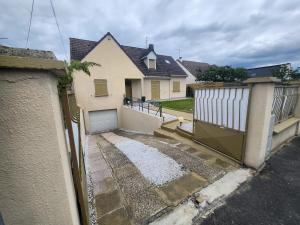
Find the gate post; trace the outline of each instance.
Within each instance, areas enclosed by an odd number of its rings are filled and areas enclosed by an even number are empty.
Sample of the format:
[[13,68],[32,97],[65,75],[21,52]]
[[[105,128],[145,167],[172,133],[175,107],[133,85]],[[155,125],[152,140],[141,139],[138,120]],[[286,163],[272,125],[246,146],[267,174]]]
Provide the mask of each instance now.
[[[80,225],[77,203],[72,177],[62,115],[57,86],[57,77],[66,75],[65,62],[41,57],[53,54],[48,52],[25,49],[7,48],[7,51],[23,57],[0,55],[0,172],[0,211],[6,225],[52,225],[56,224],[69,225]],[[37,58],[37,54],[42,55]]]
[[281,82],[278,78],[270,77],[260,77],[258,78],[250,78],[243,82],[247,84],[251,87],[251,92],[249,104],[248,124],[244,163],[248,166],[258,170],[264,163],[267,150],[267,146],[269,129],[271,120],[271,115],[273,99],[275,83]]

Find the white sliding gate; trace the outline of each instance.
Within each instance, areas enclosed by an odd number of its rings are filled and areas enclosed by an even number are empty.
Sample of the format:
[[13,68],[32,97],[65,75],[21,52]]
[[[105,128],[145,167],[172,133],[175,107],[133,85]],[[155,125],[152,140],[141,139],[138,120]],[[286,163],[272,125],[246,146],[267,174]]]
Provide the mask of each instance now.
[[238,161],[242,161],[245,141],[245,136],[247,124],[248,104],[250,92],[250,87],[239,87],[204,88],[195,91],[194,118],[194,139],[199,142],[208,146]]

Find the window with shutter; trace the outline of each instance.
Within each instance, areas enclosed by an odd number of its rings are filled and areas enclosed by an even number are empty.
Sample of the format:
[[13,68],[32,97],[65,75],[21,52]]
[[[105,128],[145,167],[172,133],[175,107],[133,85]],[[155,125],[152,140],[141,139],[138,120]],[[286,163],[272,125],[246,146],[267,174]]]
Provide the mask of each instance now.
[[98,97],[104,96],[108,96],[107,84],[107,80],[105,79],[96,79],[94,80],[95,92],[95,96]]
[[149,69],[156,69],[156,60],[154,59],[149,59]]
[[173,81],[173,92],[180,92],[180,81]]

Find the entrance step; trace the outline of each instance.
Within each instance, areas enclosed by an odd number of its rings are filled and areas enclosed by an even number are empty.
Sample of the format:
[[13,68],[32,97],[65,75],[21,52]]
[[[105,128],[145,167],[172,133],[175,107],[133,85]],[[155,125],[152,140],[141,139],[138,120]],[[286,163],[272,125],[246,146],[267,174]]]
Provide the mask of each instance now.
[[[180,124],[179,120],[173,120],[162,124],[161,128],[167,131],[172,132],[176,132],[178,126],[179,128]],[[186,120],[184,120],[183,124],[191,123],[190,121]]]
[[179,124],[179,121],[177,120],[172,120],[174,121],[167,122],[162,124],[161,128],[167,131],[171,132],[175,132],[176,129]]
[[158,128],[160,129],[155,130],[154,133],[155,136],[165,138],[174,139],[179,141],[184,144],[188,145],[194,148],[195,148],[200,151],[207,151],[208,149],[206,147],[196,143],[192,140],[182,136],[175,132],[171,132],[167,131],[164,129]]
[[183,129],[182,129],[178,126],[176,129],[176,133],[183,137],[187,138],[191,140],[193,139],[193,134]]

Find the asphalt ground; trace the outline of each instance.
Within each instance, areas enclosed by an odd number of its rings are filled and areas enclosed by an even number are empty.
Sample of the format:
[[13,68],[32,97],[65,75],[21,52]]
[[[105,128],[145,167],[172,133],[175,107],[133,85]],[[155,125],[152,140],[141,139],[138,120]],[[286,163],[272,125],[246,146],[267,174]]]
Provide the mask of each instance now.
[[297,137],[270,158],[267,162],[263,170],[256,176],[248,182],[240,186],[240,187],[232,196],[227,199],[225,204],[216,210],[210,215],[206,219],[197,221],[193,224],[210,225],[300,225],[300,137]]

